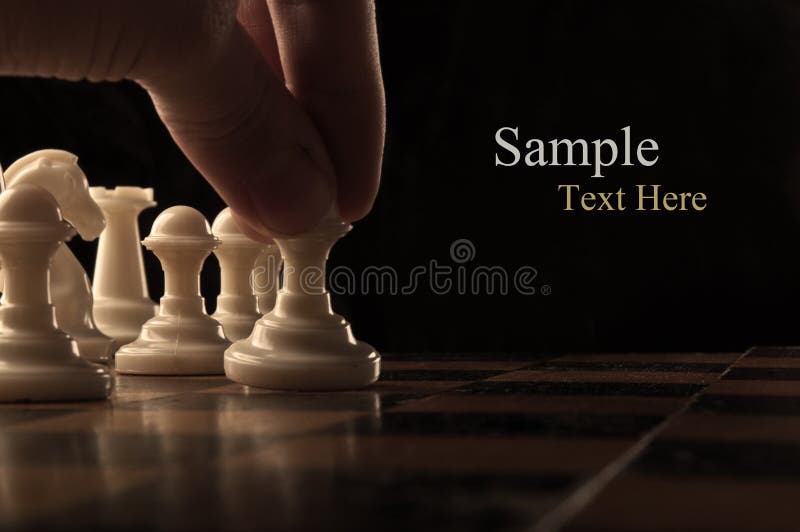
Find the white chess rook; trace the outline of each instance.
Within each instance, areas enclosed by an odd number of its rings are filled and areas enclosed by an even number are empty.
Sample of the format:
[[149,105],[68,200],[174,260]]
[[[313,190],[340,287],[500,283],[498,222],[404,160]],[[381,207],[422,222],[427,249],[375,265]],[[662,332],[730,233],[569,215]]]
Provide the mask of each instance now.
[[346,320],[332,311],[329,294],[325,288],[325,265],[329,251],[335,242],[350,230],[350,226],[334,215],[329,215],[314,231],[292,237],[275,238],[284,260],[284,285],[278,293],[274,309],[257,322],[250,337],[236,342],[225,353],[225,372],[230,379],[242,384],[273,389],[294,390],[330,390],[356,388],[366,386],[377,380],[380,370],[380,355],[369,345],[354,338],[350,325]]
[[116,355],[116,369],[118,373],[139,374],[184,375],[223,374],[223,352],[231,344],[225,337],[220,323],[206,313],[199,285],[200,274],[204,261],[219,244],[218,239],[213,236],[207,221],[197,210],[184,206],[176,206],[165,210],[156,218],[150,234],[142,243],[159,258],[165,277],[165,291],[160,303],[159,313],[144,324],[140,335],[135,341],[120,348]]
[[51,303],[48,270],[54,253],[74,231],[62,218],[56,200],[44,189],[35,185],[22,183],[0,194],[0,258],[5,278],[5,287],[0,314],[0,401],[53,401],[103,399],[111,393],[112,380],[107,368],[89,362],[79,356],[77,342],[56,326],[55,309]]
[[156,314],[158,307],[149,297],[145,274],[138,222],[139,214],[145,209],[155,206],[152,188],[120,186],[112,190],[102,187],[90,187],[90,194],[106,216],[107,226],[100,236],[92,286],[94,297],[94,315],[98,328],[105,334],[113,338],[120,347],[136,339],[144,323]]
[[251,283],[256,259],[260,256],[264,245],[249,238],[243,234],[233,218],[230,208],[226,208],[216,217],[212,226],[212,232],[220,241],[220,245],[214,251],[220,265],[221,281],[221,291],[217,299],[217,307],[213,317],[222,324],[225,334],[229,340],[235,341],[249,336],[255,323],[261,316],[258,311],[257,300]]

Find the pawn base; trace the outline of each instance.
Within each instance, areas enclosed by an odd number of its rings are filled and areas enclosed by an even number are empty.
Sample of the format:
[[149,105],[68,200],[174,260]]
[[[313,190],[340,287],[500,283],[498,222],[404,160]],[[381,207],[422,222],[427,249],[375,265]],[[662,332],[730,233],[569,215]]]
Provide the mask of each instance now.
[[28,364],[18,368],[5,368],[0,374],[0,402],[45,402],[95,400],[106,399],[112,392],[112,379],[108,370],[104,367],[86,362],[75,356],[74,360],[49,364]]
[[137,341],[120,349],[117,353],[115,359],[115,369],[117,373],[137,375],[163,375],[167,376],[188,375],[220,375],[224,373],[223,364],[223,353],[227,343],[215,346],[201,345],[182,345],[176,349],[176,342],[145,342]]
[[320,391],[353,389],[369,386],[378,379],[380,372],[380,355],[369,345],[361,341],[343,346],[345,352],[306,352],[277,351],[256,346],[248,338],[233,344],[225,353],[225,373],[229,379],[244,385],[277,390],[298,391]]
[[[146,322],[138,339],[120,348],[115,355],[115,368],[117,373],[147,375],[223,375],[223,353],[230,343],[224,336],[221,325],[206,314],[198,314],[193,316],[181,315],[159,315]],[[198,297],[197,303],[202,304]]]

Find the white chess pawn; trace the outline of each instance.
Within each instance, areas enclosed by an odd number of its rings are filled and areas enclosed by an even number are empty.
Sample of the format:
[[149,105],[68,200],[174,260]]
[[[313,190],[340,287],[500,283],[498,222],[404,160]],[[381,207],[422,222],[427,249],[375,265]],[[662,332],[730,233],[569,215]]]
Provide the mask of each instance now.
[[[101,210],[89,194],[87,179],[78,164],[78,156],[62,150],[46,149],[31,153],[15,161],[5,172],[6,186],[10,189],[22,183],[37,185],[45,189],[56,199],[65,220],[72,224],[82,238],[87,241],[96,239],[105,226],[105,219]],[[50,272],[50,290],[58,327],[76,340],[80,355],[90,361],[109,363],[115,346],[113,340],[100,332],[95,324],[92,310],[93,298],[89,279],[81,264],[66,245],[61,245],[53,257]]]
[[275,243],[263,246],[261,254],[256,260],[253,272],[252,284],[258,301],[258,311],[261,315],[266,314],[274,308],[279,284],[279,274],[282,264],[282,259],[280,250]]
[[214,251],[220,264],[221,282],[221,291],[217,299],[217,308],[212,317],[221,323],[228,340],[235,341],[249,336],[255,323],[261,316],[258,311],[256,298],[251,281],[256,260],[261,253],[264,245],[251,239],[243,234],[233,218],[230,208],[224,208],[215,219],[212,225],[212,232],[220,241],[220,245]]
[[225,353],[225,372],[229,379],[242,384],[273,389],[294,390],[329,390],[354,388],[366,386],[377,380],[380,370],[380,355],[369,345],[354,338],[350,325],[346,320],[332,311],[329,294],[325,288],[325,265],[329,251],[335,242],[350,230],[351,226],[343,222],[338,216],[330,215],[316,229],[305,234],[275,239],[284,259],[284,281],[273,310],[258,321],[250,337],[236,342]]
[[230,343],[225,337],[221,325],[206,313],[199,286],[200,273],[205,260],[220,242],[212,235],[207,220],[196,210],[186,206],[177,206],[166,209],[155,220],[150,234],[142,243],[158,257],[165,275],[165,290],[158,315],[144,323],[140,336],[135,341],[120,348],[116,355],[116,370],[121,373],[140,374],[183,375],[223,374],[223,352]]
[[111,393],[112,380],[107,368],[89,362],[79,356],[76,342],[56,326],[54,307],[51,303],[48,271],[53,255],[59,247],[75,231],[62,218],[57,202],[52,195],[42,188],[32,184],[20,184],[0,194],[0,258],[5,278],[3,304],[0,308],[0,401],[50,401],[103,399]]
[[136,339],[144,323],[156,314],[158,307],[149,297],[144,267],[137,216],[145,209],[155,206],[152,188],[119,186],[114,189],[91,187],[90,194],[106,216],[107,224],[99,239],[92,289],[94,294],[94,315],[98,328],[116,341],[119,347]]

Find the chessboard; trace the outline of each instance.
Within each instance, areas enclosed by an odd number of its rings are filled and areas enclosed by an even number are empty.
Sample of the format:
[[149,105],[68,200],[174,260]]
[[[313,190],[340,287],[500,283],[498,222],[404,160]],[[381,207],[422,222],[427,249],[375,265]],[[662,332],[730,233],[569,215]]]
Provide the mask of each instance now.
[[0,530],[310,530],[693,531],[796,530],[800,472],[800,348],[754,348],[746,353],[518,355],[466,354],[385,355],[381,380],[365,390],[330,393],[279,393],[240,386],[220,377],[118,377],[111,401],[0,405]]

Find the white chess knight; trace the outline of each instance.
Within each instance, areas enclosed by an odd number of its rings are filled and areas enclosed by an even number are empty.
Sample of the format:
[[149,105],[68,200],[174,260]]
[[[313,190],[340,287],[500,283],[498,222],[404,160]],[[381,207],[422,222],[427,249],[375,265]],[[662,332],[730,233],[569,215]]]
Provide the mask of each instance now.
[[144,323],[139,338],[117,350],[115,367],[118,373],[170,375],[207,375],[223,373],[223,352],[231,343],[225,338],[221,324],[207,314],[199,286],[200,273],[205,260],[219,244],[219,240],[213,236],[208,223],[201,213],[187,206],[176,206],[164,210],[154,221],[150,234],[142,243],[159,258],[165,277],[165,288],[158,315]]
[[[31,153],[14,162],[4,173],[5,185],[9,190],[21,184],[35,184],[45,189],[56,199],[65,220],[72,224],[82,238],[88,241],[96,239],[105,226],[105,219],[101,210],[89,194],[87,179],[78,165],[78,157],[63,150],[47,149]],[[97,328],[92,314],[93,298],[89,279],[81,264],[66,245],[62,244],[55,252],[50,269],[50,289],[58,327],[76,339],[81,356],[91,361],[107,363],[112,357],[114,345],[113,340],[102,334]]]
[[113,189],[101,187],[90,187],[90,193],[105,215],[108,225],[100,235],[93,279],[94,315],[98,328],[116,341],[118,346],[124,345],[136,339],[144,323],[156,314],[158,307],[149,297],[144,267],[138,222],[138,216],[144,209],[154,207],[153,189],[127,186],[119,186]]
[[55,312],[51,302],[48,275],[49,264],[57,249],[63,249],[63,242],[74,233],[74,229],[63,219],[56,201],[50,193],[36,185],[22,183],[0,193],[0,258],[5,278],[4,302],[0,309],[0,402],[27,401],[48,401],[102,399],[110,395],[112,383],[109,370],[103,366],[91,363],[79,356],[77,343],[56,325]]
[[284,279],[273,310],[259,320],[248,338],[237,341],[225,352],[225,373],[231,380],[245,385],[284,390],[330,390],[363,387],[376,381],[380,372],[380,355],[369,345],[354,338],[349,322],[331,310],[330,295],[325,288],[325,265],[329,251],[335,242],[352,228],[332,212],[312,231],[297,236],[275,238],[284,260]]
[[222,324],[225,334],[229,340],[235,341],[249,336],[255,323],[260,317],[257,298],[252,284],[256,260],[263,254],[264,244],[255,241],[246,236],[235,222],[230,208],[225,208],[218,214],[212,225],[212,233],[220,240],[220,245],[214,251],[220,265],[221,281],[221,291],[217,299],[217,308],[212,317]]

